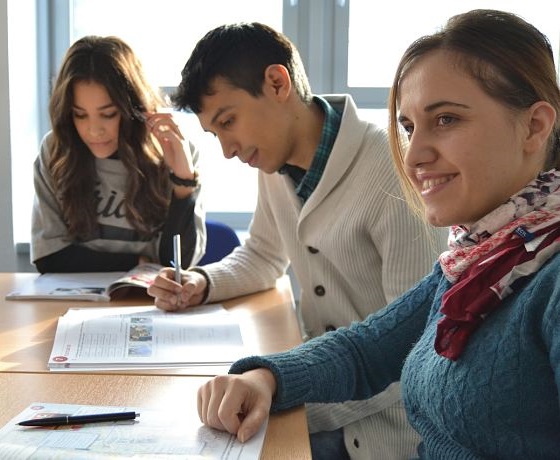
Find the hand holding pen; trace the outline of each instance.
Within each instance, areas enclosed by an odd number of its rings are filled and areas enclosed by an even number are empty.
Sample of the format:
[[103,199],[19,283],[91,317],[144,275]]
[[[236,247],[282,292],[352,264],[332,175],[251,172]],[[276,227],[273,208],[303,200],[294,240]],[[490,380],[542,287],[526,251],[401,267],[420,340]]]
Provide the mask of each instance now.
[[158,308],[168,311],[179,311],[202,303],[206,297],[208,285],[206,277],[202,274],[193,270],[181,271],[181,246],[180,235],[175,235],[173,239],[174,259],[171,264],[174,268],[163,268],[153,282],[148,288],[147,293],[155,298],[154,303]]
[[170,266],[162,269],[149,287],[147,293],[154,298],[154,305],[162,310],[175,312],[185,310],[193,306],[199,305],[206,299],[208,285],[205,276],[198,272],[193,270],[187,270],[182,273],[181,280],[179,284],[174,281],[175,271]]

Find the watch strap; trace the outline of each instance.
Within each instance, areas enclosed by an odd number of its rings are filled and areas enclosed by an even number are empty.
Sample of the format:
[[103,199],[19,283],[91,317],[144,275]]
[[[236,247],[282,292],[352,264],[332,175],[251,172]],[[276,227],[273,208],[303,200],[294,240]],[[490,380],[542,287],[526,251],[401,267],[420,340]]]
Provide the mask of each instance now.
[[176,176],[173,172],[174,171],[170,171],[169,177],[172,183],[183,186],[188,187],[198,187],[199,183],[198,179],[198,175],[196,171],[194,173],[194,178],[192,179],[183,179]]

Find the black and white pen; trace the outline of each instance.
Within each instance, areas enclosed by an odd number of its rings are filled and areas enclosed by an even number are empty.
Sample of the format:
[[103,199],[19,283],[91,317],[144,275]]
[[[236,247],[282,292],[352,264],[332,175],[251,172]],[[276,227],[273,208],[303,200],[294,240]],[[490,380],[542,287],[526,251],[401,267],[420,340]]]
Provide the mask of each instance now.
[[18,425],[23,426],[49,426],[72,425],[76,425],[93,423],[108,422],[127,420],[133,420],[141,415],[135,412],[120,412],[118,413],[108,413],[72,416],[61,416],[41,418],[32,419],[19,422]]

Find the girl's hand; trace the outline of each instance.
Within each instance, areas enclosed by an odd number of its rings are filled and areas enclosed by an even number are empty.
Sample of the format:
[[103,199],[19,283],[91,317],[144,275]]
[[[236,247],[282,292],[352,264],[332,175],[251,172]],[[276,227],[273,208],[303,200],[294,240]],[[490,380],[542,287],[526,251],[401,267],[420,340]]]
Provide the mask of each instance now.
[[195,179],[193,163],[190,150],[184,148],[184,138],[171,113],[163,112],[165,113],[156,112],[158,113],[146,113],[146,123],[151,134],[156,138],[160,145],[163,152],[165,162],[171,171],[178,177],[182,179]]

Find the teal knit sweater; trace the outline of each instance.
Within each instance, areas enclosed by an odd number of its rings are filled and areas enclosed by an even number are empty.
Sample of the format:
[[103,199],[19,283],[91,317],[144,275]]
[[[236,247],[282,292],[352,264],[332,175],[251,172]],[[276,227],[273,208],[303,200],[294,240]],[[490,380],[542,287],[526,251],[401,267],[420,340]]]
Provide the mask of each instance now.
[[423,438],[418,454],[422,459],[468,459],[491,458],[516,459],[560,459],[560,254],[552,259],[513,294],[507,297],[500,308],[488,316],[470,338],[462,355],[455,362],[440,356],[434,351],[434,341],[442,295],[450,286],[437,263],[431,274],[415,287],[384,309],[363,321],[316,338],[288,352],[262,357],[251,357],[236,362],[229,372],[238,373],[257,367],[267,367],[276,375],[277,389],[272,410],[277,411],[310,402],[335,402],[365,399],[379,392],[392,382],[401,380],[404,400],[410,422]]

